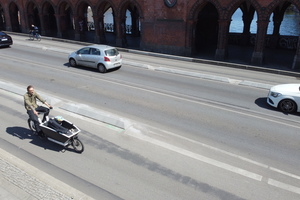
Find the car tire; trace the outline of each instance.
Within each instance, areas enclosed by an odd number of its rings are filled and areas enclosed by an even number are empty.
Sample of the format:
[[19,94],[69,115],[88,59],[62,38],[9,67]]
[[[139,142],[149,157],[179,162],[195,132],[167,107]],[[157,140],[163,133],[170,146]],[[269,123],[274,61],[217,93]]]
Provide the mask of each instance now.
[[278,105],[279,108],[282,112],[287,113],[294,113],[297,109],[297,105],[293,100],[289,99],[285,99],[281,101],[280,102]]
[[69,61],[70,66],[75,67],[77,66],[77,64],[75,60],[76,59],[70,58]]
[[105,73],[107,71],[106,67],[102,64],[98,64],[98,66],[97,67],[99,72],[101,73]]

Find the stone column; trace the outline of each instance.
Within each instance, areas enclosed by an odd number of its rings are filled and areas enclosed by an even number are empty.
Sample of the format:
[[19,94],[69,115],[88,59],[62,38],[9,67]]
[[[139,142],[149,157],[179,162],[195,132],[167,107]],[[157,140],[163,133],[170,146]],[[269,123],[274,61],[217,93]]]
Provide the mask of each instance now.
[[5,17],[6,27],[6,31],[12,31],[12,25],[10,15],[10,11],[8,5],[4,6],[6,7],[3,7]]
[[131,32],[132,36],[138,36],[140,35],[139,26],[139,16],[136,10],[135,9],[132,13],[131,11],[132,26]]
[[276,48],[277,46],[280,34],[279,35],[280,30],[280,26],[283,20],[284,12],[280,12],[276,11],[278,12],[274,12],[273,20],[274,24],[273,34],[272,34],[270,42],[270,47],[272,48]]
[[100,21],[98,16],[93,16],[94,23],[95,33],[95,41],[93,42],[97,43],[100,43],[100,26],[99,22],[100,24],[99,20]]
[[39,27],[41,31],[42,36],[43,35],[47,35],[46,34],[48,30],[47,24],[46,26],[45,23],[44,15],[43,14],[39,14],[40,20],[40,24],[41,22],[40,26],[42,27]]
[[296,55],[294,57],[293,66],[292,64],[292,69],[300,69],[300,35],[298,38],[298,42],[297,46]]
[[125,30],[126,32],[125,27],[125,25],[121,19],[120,17],[115,17],[115,27],[114,31],[115,29],[116,39],[116,46],[122,47],[123,45],[123,34]]
[[105,30],[104,21],[104,16],[102,15],[98,18],[99,32],[99,43],[105,44],[106,42]]
[[216,51],[215,58],[217,60],[225,60],[228,54],[228,42],[229,30],[230,20],[228,19],[223,19],[219,20],[219,26],[218,39],[218,43]]
[[27,18],[24,16],[26,14],[23,12],[19,12],[20,14],[20,32],[24,33],[28,33],[26,28],[28,27],[26,21]]
[[243,14],[243,20],[244,26],[242,35],[241,44],[244,45],[248,45],[250,40],[250,28],[252,20],[253,20],[254,12],[246,12],[244,13]]
[[256,65],[262,65],[263,61],[263,53],[265,44],[265,40],[267,32],[268,24],[269,24],[269,20],[260,20],[256,22],[258,23],[257,24],[258,28],[257,30],[255,46],[254,51],[252,55],[251,62],[251,64]]
[[63,15],[58,14],[54,14],[55,18],[56,18],[57,30],[57,37],[62,38],[61,22],[61,16]]
[[81,37],[80,36],[80,25],[78,19],[79,21],[79,17],[76,15],[72,16],[74,17],[75,31],[75,40],[79,41]]

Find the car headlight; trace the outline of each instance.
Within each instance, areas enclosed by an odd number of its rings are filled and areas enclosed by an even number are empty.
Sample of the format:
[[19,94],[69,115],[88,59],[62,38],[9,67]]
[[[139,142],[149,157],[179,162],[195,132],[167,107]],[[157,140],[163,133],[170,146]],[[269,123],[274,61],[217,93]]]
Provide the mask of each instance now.
[[270,96],[271,94],[271,96],[276,98],[282,95],[281,93],[273,92],[271,92]]

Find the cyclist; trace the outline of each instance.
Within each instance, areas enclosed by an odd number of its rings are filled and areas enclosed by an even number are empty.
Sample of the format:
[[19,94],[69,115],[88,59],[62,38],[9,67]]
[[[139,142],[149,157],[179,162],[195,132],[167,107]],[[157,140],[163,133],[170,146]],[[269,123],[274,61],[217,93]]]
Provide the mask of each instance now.
[[[49,108],[52,109],[52,106],[50,105],[43,99],[34,91],[34,87],[31,85],[30,84],[27,88],[27,92],[24,96],[24,105],[27,111],[27,113],[29,116],[29,117],[35,124],[36,131],[39,136],[42,136],[42,134],[41,130],[39,126],[38,116],[38,112],[42,112],[46,114],[44,114],[44,119],[41,121],[44,121],[46,117],[49,113]],[[47,106],[48,108],[42,106],[39,106],[36,101],[37,99]]]
[[39,30],[38,27],[32,24],[31,27],[30,31],[33,36],[36,37]]

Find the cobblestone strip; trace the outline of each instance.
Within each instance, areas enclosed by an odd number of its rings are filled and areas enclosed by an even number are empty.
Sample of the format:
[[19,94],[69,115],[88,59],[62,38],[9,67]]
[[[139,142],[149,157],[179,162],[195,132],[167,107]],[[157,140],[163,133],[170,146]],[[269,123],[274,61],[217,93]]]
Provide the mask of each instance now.
[[45,183],[28,174],[22,170],[0,158],[0,171],[5,179],[18,187],[29,194],[38,199],[49,200],[68,200],[72,199],[71,197],[67,197],[67,196],[55,190],[49,186]]

